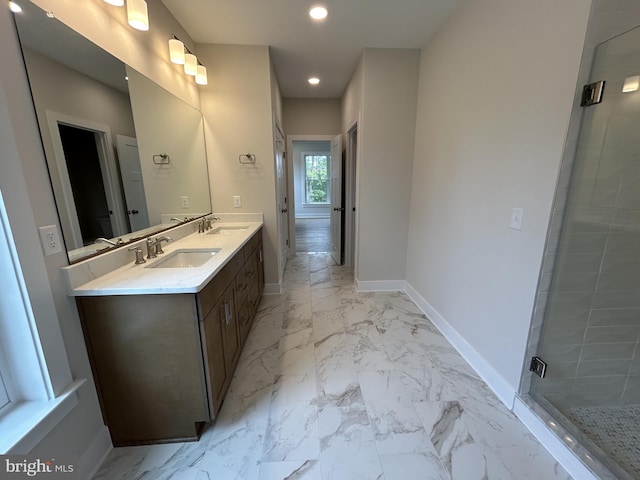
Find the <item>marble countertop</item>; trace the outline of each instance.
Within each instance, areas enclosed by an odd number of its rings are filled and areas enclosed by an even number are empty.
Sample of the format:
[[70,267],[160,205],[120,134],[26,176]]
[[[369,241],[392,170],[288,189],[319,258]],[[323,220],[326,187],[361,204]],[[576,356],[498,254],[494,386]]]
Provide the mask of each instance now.
[[[145,264],[134,265],[134,253],[130,252],[131,258],[130,262],[107,273],[70,289],[69,296],[95,296],[186,293],[197,293],[208,283],[262,226],[263,222],[241,222],[249,228],[244,231],[230,235],[211,235],[212,229],[204,233],[192,233],[174,242],[162,244],[165,253],[154,259],[147,259]],[[208,248],[221,249],[212,258],[199,267],[181,268],[148,268],[161,261],[174,251],[184,249],[204,249]],[[239,223],[216,222],[213,228],[226,227],[237,227]],[[146,252],[144,244],[140,246]]]

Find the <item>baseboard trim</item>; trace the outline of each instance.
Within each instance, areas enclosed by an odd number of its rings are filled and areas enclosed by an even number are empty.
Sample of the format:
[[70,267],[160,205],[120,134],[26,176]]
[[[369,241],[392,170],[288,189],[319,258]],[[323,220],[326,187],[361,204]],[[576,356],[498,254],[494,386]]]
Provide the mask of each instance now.
[[393,280],[371,281],[361,281],[356,278],[356,290],[359,292],[391,291],[405,291],[406,281],[402,280]]
[[488,385],[509,410],[513,410],[515,394],[514,389],[473,347],[433,306],[420,295],[407,281],[405,290],[407,294],[418,306],[476,372]]
[[103,426],[78,462],[77,471],[78,478],[82,480],[90,480],[97,472],[106,458],[113,448],[108,428]]
[[263,294],[266,295],[275,295],[283,293],[282,286],[278,283],[266,283],[264,287]]

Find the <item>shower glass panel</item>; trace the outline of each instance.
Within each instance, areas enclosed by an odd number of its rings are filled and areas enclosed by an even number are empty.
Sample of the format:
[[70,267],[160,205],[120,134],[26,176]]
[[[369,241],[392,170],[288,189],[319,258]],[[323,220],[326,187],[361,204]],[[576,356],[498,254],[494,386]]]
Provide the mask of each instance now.
[[534,375],[530,395],[550,412],[620,478],[640,478],[640,279],[640,90],[637,85],[640,68],[640,27],[597,46],[590,82],[605,81],[602,103],[585,108],[582,126],[557,247],[551,234],[548,248],[557,248],[554,266],[543,269],[540,287],[548,296],[538,356],[549,365],[543,379]]

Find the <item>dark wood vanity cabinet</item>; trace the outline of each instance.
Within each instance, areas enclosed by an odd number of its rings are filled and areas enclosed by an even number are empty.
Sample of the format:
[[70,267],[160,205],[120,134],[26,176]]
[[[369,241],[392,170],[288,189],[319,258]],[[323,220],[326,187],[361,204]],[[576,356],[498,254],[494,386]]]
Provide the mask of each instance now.
[[105,423],[109,428],[114,445],[118,446],[190,440],[196,440],[204,423],[213,419],[220,409],[257,309],[264,285],[261,229],[260,229],[208,284],[197,294],[140,295],[76,297]]

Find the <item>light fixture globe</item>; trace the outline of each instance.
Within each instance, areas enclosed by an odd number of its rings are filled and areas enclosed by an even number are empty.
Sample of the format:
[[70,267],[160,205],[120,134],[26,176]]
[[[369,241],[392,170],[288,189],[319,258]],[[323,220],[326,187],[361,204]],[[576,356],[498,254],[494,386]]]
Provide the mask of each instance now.
[[208,83],[207,72],[206,68],[202,65],[198,65],[197,67],[197,71],[195,79],[196,84],[201,85],[207,85]]
[[127,16],[129,25],[134,28],[141,31],[146,31],[149,29],[149,25],[147,5],[145,0],[127,0]]
[[185,56],[184,70],[185,74],[192,76],[196,76],[197,72],[197,57],[191,53],[187,53]]
[[185,61],[185,50],[183,42],[177,39],[173,38],[169,40],[169,47],[170,59],[172,63],[180,65],[184,65]]

